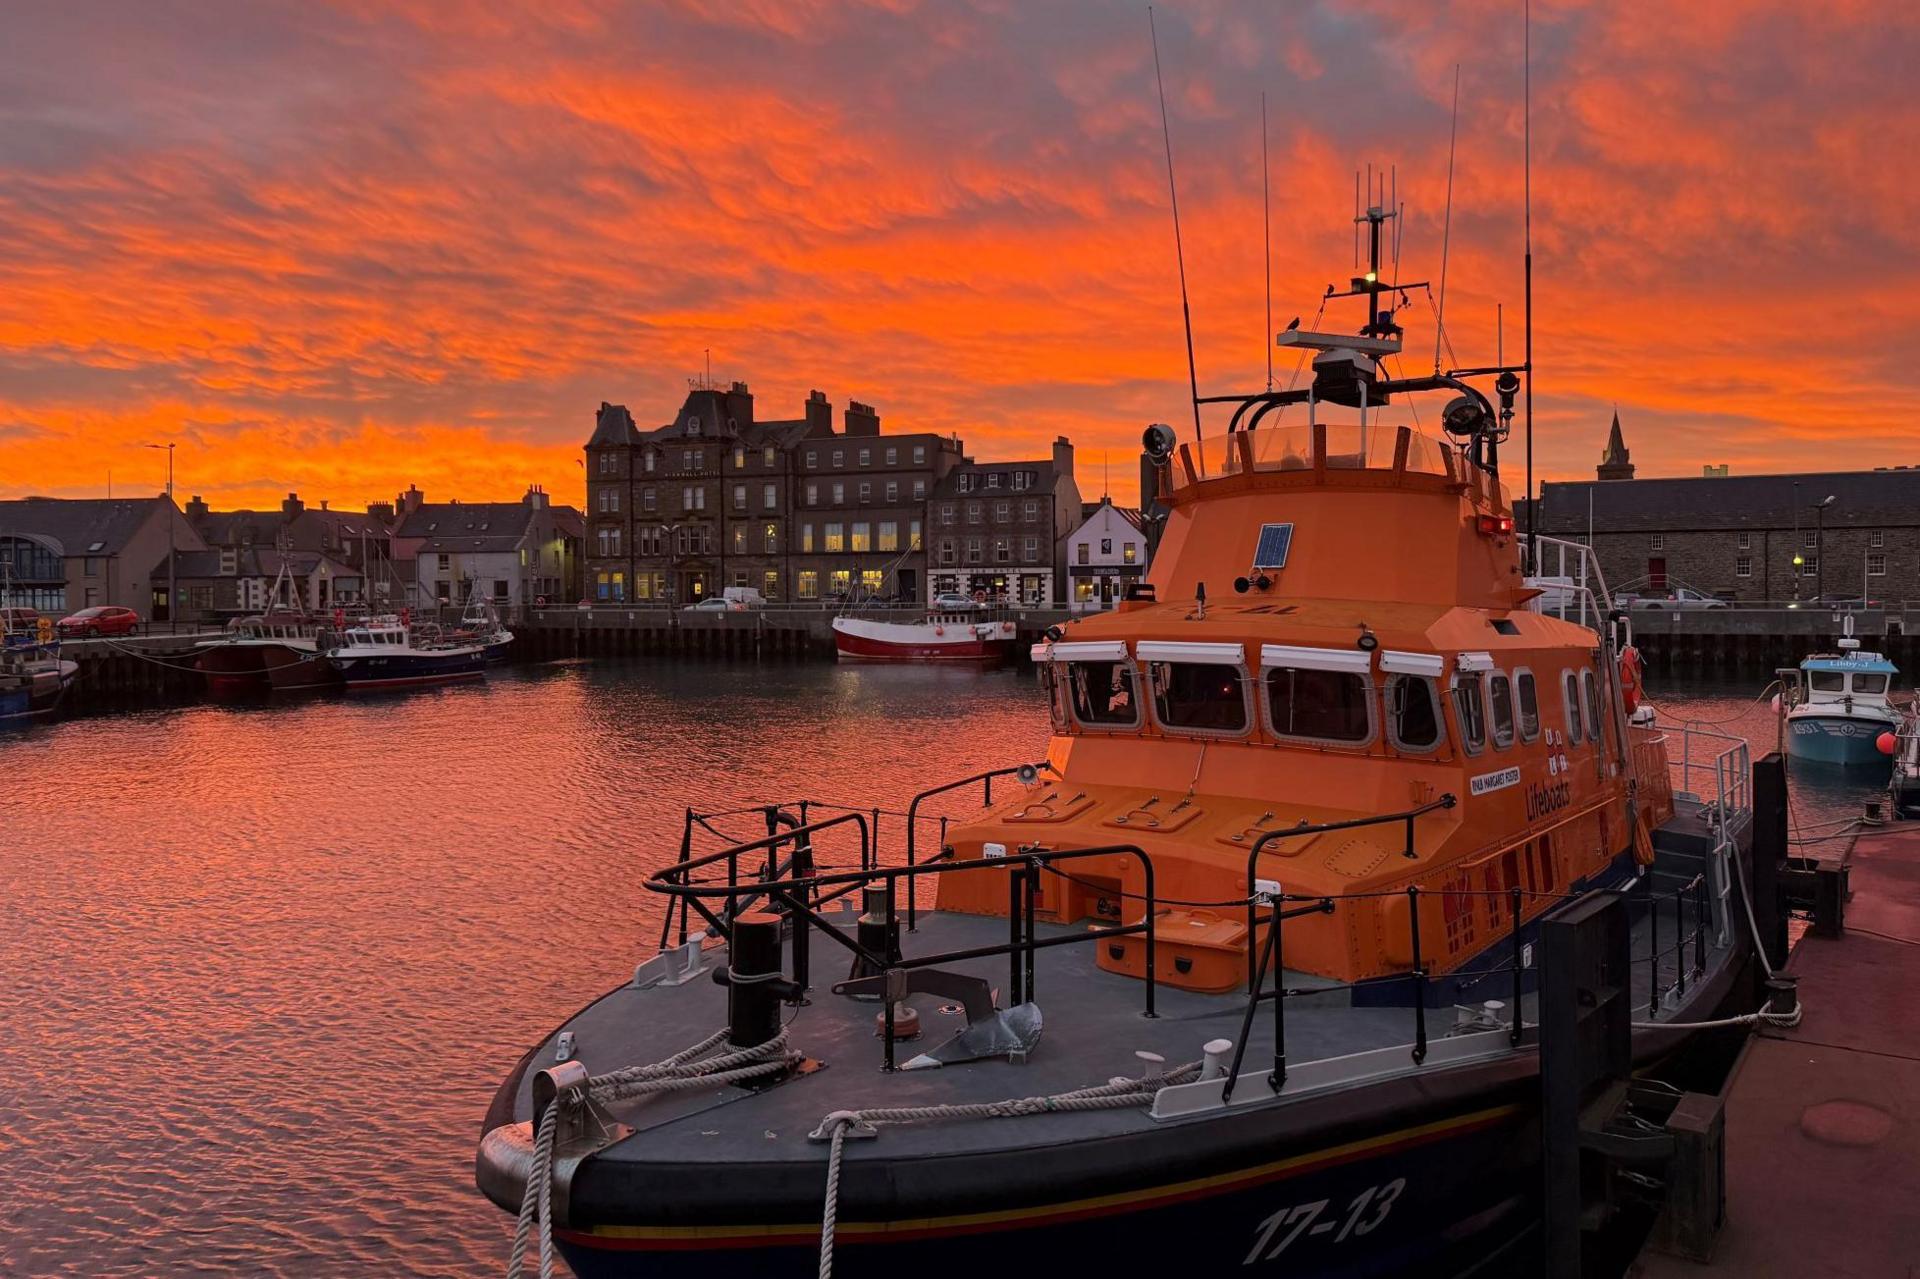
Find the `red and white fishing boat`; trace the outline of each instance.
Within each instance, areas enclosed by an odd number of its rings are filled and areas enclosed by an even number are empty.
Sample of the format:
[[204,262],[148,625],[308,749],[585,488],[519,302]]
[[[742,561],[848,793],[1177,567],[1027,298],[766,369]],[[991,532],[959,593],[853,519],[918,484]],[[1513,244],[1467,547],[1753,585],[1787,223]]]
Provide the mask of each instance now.
[[832,623],[838,658],[847,661],[898,662],[956,662],[987,663],[1007,660],[1015,650],[1016,630],[1012,621],[994,621],[963,613],[937,613],[913,622],[896,622],[858,617],[836,617]]

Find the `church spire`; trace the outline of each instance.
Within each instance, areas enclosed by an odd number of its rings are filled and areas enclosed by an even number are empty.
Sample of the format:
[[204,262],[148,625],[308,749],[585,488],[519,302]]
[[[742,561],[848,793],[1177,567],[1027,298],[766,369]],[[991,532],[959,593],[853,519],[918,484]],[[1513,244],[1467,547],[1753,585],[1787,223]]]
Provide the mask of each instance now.
[[1598,480],[1629,480],[1634,477],[1635,468],[1630,459],[1630,453],[1624,443],[1616,404],[1606,447],[1596,472]]

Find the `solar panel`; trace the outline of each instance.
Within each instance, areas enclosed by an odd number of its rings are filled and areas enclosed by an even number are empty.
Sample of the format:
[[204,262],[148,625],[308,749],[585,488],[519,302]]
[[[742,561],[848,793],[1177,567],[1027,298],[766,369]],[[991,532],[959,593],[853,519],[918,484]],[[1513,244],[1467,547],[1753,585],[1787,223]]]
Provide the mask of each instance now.
[[1265,524],[1261,528],[1253,565],[1254,569],[1279,569],[1285,566],[1294,527],[1292,523]]

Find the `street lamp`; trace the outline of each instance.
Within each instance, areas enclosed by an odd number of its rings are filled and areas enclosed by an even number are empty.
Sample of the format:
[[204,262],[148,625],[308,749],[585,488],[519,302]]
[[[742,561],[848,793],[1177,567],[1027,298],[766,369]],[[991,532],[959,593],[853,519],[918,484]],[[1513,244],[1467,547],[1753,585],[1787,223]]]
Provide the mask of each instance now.
[[[168,619],[170,633],[177,631],[176,611],[177,607],[177,580],[175,559],[174,516],[177,511],[170,512],[167,524],[168,530]],[[148,443],[143,446],[150,449],[164,449],[167,454],[167,472],[166,493],[169,504],[173,506],[174,492],[174,476],[173,467],[175,442]]]
[[1816,598],[1824,594],[1823,587],[1824,563],[1823,528],[1824,511],[1836,501],[1837,495],[1831,494],[1813,505],[1816,518]]
[[667,559],[669,570],[666,576],[668,593],[667,602],[670,606],[677,602],[678,578],[680,558],[677,549],[669,540],[684,527],[683,522],[663,523],[656,525],[661,534],[663,547],[661,556]]

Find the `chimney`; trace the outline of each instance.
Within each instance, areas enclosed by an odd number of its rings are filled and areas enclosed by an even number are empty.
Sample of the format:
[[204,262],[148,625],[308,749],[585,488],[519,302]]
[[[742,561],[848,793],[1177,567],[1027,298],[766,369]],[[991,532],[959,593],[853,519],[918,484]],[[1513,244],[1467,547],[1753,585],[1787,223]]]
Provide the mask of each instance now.
[[746,382],[742,381],[733,381],[725,397],[725,413],[734,429],[744,429],[752,425],[754,420],[753,397]]
[[200,495],[193,495],[186,507],[184,514],[190,522],[197,523],[206,518],[211,513],[207,504]]
[[424,502],[424,494],[414,485],[410,485],[407,491],[397,495],[396,501],[399,513],[402,517],[409,515],[420,507]]
[[536,510],[545,508],[549,505],[548,497],[540,485],[530,485],[523,499],[525,505]]
[[328,499],[321,499],[320,506],[321,511],[327,511],[329,503]]
[[290,492],[282,504],[283,516],[288,519],[292,519],[303,513],[305,509],[303,503],[298,497],[297,492]]
[[843,415],[844,434],[850,437],[868,437],[880,435],[879,417],[871,406],[857,401],[850,400]]
[[807,429],[806,434],[807,438],[821,438],[831,436],[833,432],[833,417],[831,403],[822,391],[816,389],[809,392],[804,408]]
[[395,508],[393,503],[385,502],[374,502],[366,505],[366,514],[384,525],[391,525],[395,517]]
[[1052,460],[1056,474],[1072,478],[1074,470],[1074,447],[1066,436],[1057,436],[1052,447]]

